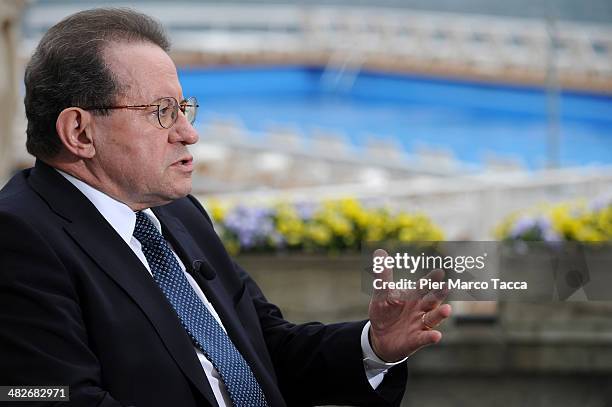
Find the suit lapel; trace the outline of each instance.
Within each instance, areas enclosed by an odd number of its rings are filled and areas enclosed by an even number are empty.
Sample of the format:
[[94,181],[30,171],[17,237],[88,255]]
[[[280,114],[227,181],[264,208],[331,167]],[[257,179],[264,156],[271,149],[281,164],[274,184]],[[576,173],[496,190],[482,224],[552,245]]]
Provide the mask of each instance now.
[[69,222],[63,227],[72,238],[94,261],[106,273],[125,291],[140,308],[149,320],[179,367],[192,383],[213,406],[217,406],[214,395],[189,339],[174,311],[144,266],[125,242],[101,215],[90,201],[68,181],[53,169],[38,161],[29,179],[30,184],[47,202],[55,212]]

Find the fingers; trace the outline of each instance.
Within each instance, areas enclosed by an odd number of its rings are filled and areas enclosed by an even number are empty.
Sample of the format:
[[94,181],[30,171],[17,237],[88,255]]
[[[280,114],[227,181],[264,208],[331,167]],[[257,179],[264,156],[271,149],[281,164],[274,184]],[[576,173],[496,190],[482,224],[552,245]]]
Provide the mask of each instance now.
[[423,326],[423,330],[416,335],[416,341],[417,349],[426,346],[438,343],[442,337],[442,333],[434,328],[450,316],[452,310],[450,304],[445,304],[432,311],[424,313],[421,318],[421,322]]
[[434,309],[438,307],[445,300],[449,293],[449,291],[446,287],[441,289],[433,290],[428,293],[428,294],[424,296],[421,302],[421,310],[426,312]]
[[376,249],[373,254],[374,271],[377,279],[381,280],[383,284],[378,284],[379,288],[375,288],[373,294],[372,300],[381,300],[385,299],[395,301],[414,301],[425,300],[421,308],[425,311],[432,309],[439,305],[445,299],[448,294],[448,290],[444,288],[435,288],[445,286],[437,283],[443,283],[445,272],[440,269],[433,270],[421,279],[429,282],[421,287],[421,283],[414,280],[415,288],[393,289],[386,283],[393,282],[394,272],[393,267],[387,267],[394,262],[387,262],[388,259],[393,260],[384,249]]
[[[437,307],[445,300],[449,293],[449,290],[446,285],[441,286],[435,286],[434,284],[434,288],[427,290],[421,290],[419,294],[421,302],[420,305],[420,309],[426,312],[431,310]],[[442,281],[445,275],[444,270],[432,270],[425,278],[429,279],[433,282],[438,282]]]
[[430,330],[426,331],[423,331],[419,333],[416,339],[418,348],[438,343],[441,340],[442,336],[441,332],[434,330]]
[[[381,258],[384,260],[380,263],[383,267],[383,271],[377,276],[384,282],[389,282],[393,281],[393,268],[387,268],[384,261],[388,256],[387,252],[382,249],[377,249],[372,256],[375,258]],[[386,300],[389,296],[391,291],[386,284],[381,285],[384,288],[375,288],[373,292],[373,300]]]
[[430,311],[423,314],[421,318],[424,328],[428,330],[432,329],[436,327],[451,315],[452,307],[448,304],[444,304]]
[[[444,279],[445,275],[444,271],[440,269],[436,269],[431,271],[421,279],[429,280],[434,283],[440,282]],[[417,290],[417,293],[419,296],[421,298],[427,295],[432,289],[430,288],[431,284]]]

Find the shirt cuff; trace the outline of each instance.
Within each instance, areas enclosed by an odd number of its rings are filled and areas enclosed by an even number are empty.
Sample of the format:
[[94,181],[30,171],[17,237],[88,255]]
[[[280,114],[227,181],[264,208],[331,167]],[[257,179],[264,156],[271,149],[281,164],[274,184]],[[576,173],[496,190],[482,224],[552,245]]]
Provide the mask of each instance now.
[[373,389],[377,388],[383,380],[389,368],[405,362],[408,358],[408,357],[396,362],[385,362],[376,355],[371,346],[369,339],[370,322],[368,321],[363,328],[361,336],[361,346],[362,350],[364,367],[367,379]]

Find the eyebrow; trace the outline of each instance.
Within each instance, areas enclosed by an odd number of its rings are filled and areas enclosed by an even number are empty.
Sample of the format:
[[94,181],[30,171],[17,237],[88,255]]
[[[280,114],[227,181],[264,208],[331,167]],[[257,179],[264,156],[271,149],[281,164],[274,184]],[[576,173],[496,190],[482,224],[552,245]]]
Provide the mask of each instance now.
[[156,95],[152,101],[155,101],[163,98],[170,97],[174,97],[179,102],[186,100],[186,99],[183,94],[180,98],[176,98],[175,96],[169,95],[161,95],[163,96]]

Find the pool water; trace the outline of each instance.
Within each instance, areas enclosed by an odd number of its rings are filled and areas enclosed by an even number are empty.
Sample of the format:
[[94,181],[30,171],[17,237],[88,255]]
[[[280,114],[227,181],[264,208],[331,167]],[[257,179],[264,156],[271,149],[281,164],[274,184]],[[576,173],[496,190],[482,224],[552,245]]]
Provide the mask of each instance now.
[[[302,67],[243,67],[238,68],[182,69],[179,74],[185,95],[195,95],[200,103],[199,123],[221,117],[237,117],[253,132],[262,133],[274,125],[295,127],[306,136],[320,129],[344,134],[358,149],[372,136],[398,141],[409,154],[423,148],[448,150],[459,160],[482,166],[487,157],[500,157],[520,162],[531,169],[546,167],[548,161],[549,97],[543,89],[513,86],[483,84],[371,72],[343,76],[324,72],[322,68]],[[594,164],[612,164],[612,96],[562,91],[557,101],[559,116],[558,127],[559,141],[558,158],[561,166],[576,166]]]

